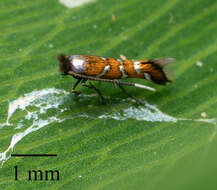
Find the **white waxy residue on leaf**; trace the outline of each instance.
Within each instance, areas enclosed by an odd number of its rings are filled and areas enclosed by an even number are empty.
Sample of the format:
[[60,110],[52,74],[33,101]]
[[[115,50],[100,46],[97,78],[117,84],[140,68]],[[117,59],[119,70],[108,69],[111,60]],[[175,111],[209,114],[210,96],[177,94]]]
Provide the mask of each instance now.
[[134,119],[143,121],[158,122],[177,122],[177,119],[174,117],[168,115],[159,110],[155,105],[151,105],[147,103],[143,106],[135,107],[130,107],[119,111],[112,114],[105,114],[98,117],[101,118],[111,118],[117,120],[121,120]]
[[[98,98],[95,94],[87,95],[79,95],[75,102],[71,97],[75,97],[70,93],[64,90],[53,88],[47,88],[40,90],[35,90],[20,97],[10,102],[8,108],[8,115],[5,123],[0,124],[0,129],[7,127],[7,128],[12,134],[10,143],[4,152],[0,152],[0,163],[4,164],[3,163],[9,159],[14,148],[16,144],[22,140],[26,136],[31,133],[51,124],[55,122],[63,122],[64,120],[78,118],[101,119],[113,119],[119,122],[126,120],[133,119],[143,122],[171,122],[175,123],[181,120],[190,121],[204,122],[214,124],[216,124],[216,119],[208,118],[198,119],[180,118],[176,118],[167,114],[163,112],[154,105],[152,105],[146,102],[144,105],[136,106],[131,102],[127,99],[120,100],[118,104],[123,102],[123,107],[119,106],[112,106],[108,105],[107,109],[104,107],[90,103],[92,99]],[[13,119],[13,117],[18,110],[22,112],[22,114],[20,114],[18,119]],[[69,112],[70,117],[60,116],[65,112]],[[81,109],[77,110],[80,105]],[[53,109],[50,111],[48,110]]]
[[[25,125],[25,130],[21,132],[17,133],[16,132],[15,133],[12,137],[9,147],[4,152],[0,153],[0,162],[3,163],[9,159],[10,155],[14,148],[14,146],[28,134],[38,130],[43,127],[56,121],[61,122],[62,120],[57,118],[58,114],[54,115],[55,116],[48,117],[45,119],[40,119],[40,116],[47,113],[47,109],[48,110],[52,108],[58,108],[62,103],[63,99],[68,93],[65,91],[53,88],[48,88],[50,89],[45,89],[37,91],[37,90],[34,91],[30,93],[24,94],[24,96],[17,98],[19,99],[14,100],[9,103],[7,120],[5,124],[1,124],[1,127],[10,126],[14,126],[15,132],[16,130],[17,129],[22,129]],[[24,111],[24,118],[20,119],[17,123],[9,123],[10,120],[13,115],[18,109]],[[24,122],[31,119],[32,123],[31,125],[26,127],[25,123]],[[31,111],[27,109],[31,106],[32,107],[38,108],[37,111]],[[60,111],[61,113],[61,108]]]

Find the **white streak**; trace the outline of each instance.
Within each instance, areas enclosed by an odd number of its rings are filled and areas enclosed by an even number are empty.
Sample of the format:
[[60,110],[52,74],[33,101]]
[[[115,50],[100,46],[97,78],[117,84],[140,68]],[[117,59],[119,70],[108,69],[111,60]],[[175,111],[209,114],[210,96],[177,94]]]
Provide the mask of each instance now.
[[140,67],[139,63],[140,65],[140,62],[136,61],[132,63],[134,64],[134,68],[137,74],[140,74],[141,72]]
[[88,3],[96,1],[94,0],[59,0],[59,2],[68,8],[72,8],[81,6],[82,5]]
[[152,91],[156,91],[157,90],[153,88],[145,85],[135,83],[135,87],[141,88]]
[[122,54],[120,54],[120,58],[123,60],[127,60],[126,56]]
[[122,74],[122,78],[127,78],[128,76],[125,72],[124,66],[122,65],[119,66],[119,67]]
[[146,79],[150,81],[151,79],[150,74],[145,72],[144,74],[145,78]]
[[110,65],[106,65],[104,69],[101,73],[97,75],[97,77],[101,77],[105,75],[110,69]]
[[103,60],[106,61],[107,58],[103,57],[99,57]]

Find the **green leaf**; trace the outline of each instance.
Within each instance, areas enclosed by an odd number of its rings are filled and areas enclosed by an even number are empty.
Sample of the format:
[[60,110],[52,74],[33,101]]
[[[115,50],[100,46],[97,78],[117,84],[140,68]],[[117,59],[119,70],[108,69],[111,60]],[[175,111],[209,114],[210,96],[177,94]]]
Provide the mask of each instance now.
[[[217,111],[217,63],[217,40],[216,36],[217,24],[217,3],[212,0],[196,0],[192,1],[182,0],[165,1],[161,0],[118,0],[100,0],[72,8],[65,7],[60,1],[40,0],[35,1],[23,0],[17,1],[11,0],[0,1],[0,108],[0,160],[2,164],[0,171],[0,189],[84,189],[92,190],[103,189],[210,189],[216,188],[217,169],[216,162],[217,150],[216,125]],[[130,59],[140,59],[164,57],[173,57],[177,59],[172,66],[174,81],[166,86],[159,86],[144,80],[134,79],[126,79],[126,81],[141,83],[156,88],[158,92],[151,92],[131,87],[126,87],[129,92],[142,100],[146,101],[146,105],[138,106],[132,101],[119,89],[110,84],[104,83],[96,85],[109,100],[103,106],[93,91],[79,85],[78,90],[83,93],[77,97],[70,93],[72,85],[77,81],[69,76],[61,76],[58,71],[58,62],[55,57],[60,53],[69,54],[86,54],[119,58],[121,54]],[[28,181],[28,170],[58,170],[60,174],[60,181]],[[11,153],[16,154],[57,154],[57,157],[10,157]],[[14,166],[18,166],[18,182],[14,178]]]

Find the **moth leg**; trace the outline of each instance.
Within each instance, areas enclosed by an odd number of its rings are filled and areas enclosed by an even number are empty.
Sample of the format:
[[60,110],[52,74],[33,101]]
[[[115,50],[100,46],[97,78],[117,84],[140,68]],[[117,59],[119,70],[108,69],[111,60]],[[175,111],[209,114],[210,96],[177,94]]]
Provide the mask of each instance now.
[[82,78],[78,78],[78,79],[72,88],[72,93],[76,94],[74,95],[79,95],[81,92],[76,91],[75,89],[82,80]]
[[88,79],[83,78],[81,82],[82,84],[83,85]]
[[102,94],[100,90],[94,86],[90,81],[89,84],[81,84],[84,86],[95,90],[99,96],[100,98],[102,103],[105,104],[105,99]]
[[127,92],[123,86],[119,84],[118,85],[122,91],[126,94],[131,98],[135,100],[137,104],[145,105],[144,104],[144,102],[134,96]]

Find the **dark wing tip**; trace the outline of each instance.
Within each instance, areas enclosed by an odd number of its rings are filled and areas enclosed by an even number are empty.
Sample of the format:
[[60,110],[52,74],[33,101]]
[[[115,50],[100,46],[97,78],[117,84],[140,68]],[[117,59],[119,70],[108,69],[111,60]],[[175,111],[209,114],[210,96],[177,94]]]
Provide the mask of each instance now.
[[169,64],[173,63],[175,60],[175,58],[159,58],[155,59],[152,59],[149,61],[161,67],[162,68]]
[[[158,70],[159,74],[157,77],[153,72],[153,76],[152,74],[151,78],[155,83],[162,85],[164,85],[168,82],[172,82],[171,78],[171,73],[170,68],[164,67],[167,66],[167,65],[172,63],[176,60],[173,58],[156,58],[158,59],[153,59],[149,61],[152,63],[156,70]],[[169,74],[169,78],[168,76]]]

